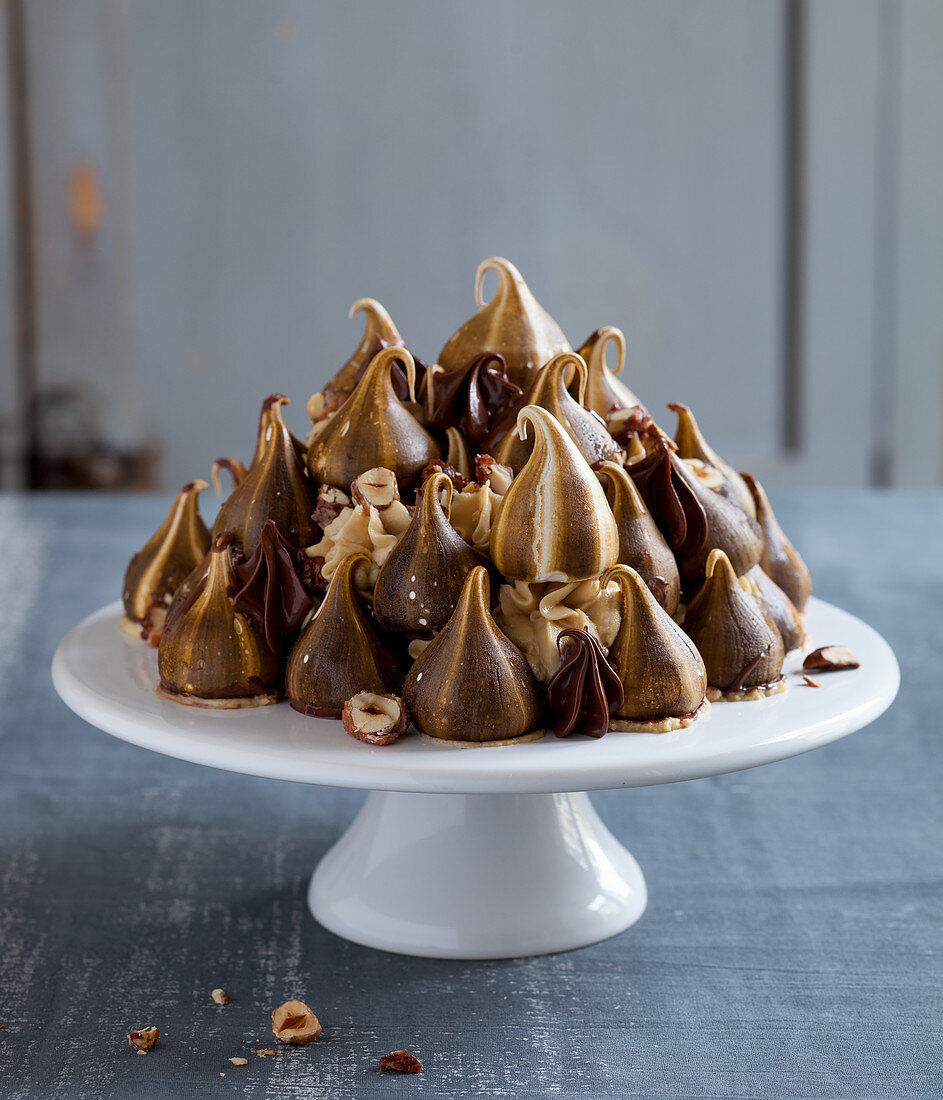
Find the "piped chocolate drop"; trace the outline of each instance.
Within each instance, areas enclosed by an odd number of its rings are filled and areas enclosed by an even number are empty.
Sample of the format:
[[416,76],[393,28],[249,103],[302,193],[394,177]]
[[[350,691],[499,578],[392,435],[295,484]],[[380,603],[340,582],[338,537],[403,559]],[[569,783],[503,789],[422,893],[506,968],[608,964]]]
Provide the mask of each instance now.
[[603,576],[604,583],[616,582],[621,590],[622,603],[620,628],[608,652],[608,662],[620,677],[624,691],[624,702],[613,717],[630,722],[652,723],[693,717],[704,701],[707,682],[704,663],[692,642],[660,605],[639,573],[626,565],[617,565]]
[[258,546],[249,560],[235,567],[236,584],[231,594],[234,610],[246,616],[263,637],[271,651],[280,656],[287,640],[299,630],[314,602],[299,578],[305,558],[304,548],[294,547],[282,537],[274,521],[270,520],[264,526]]
[[228,532],[215,537],[205,576],[195,585],[177,613],[165,623],[158,651],[158,662],[161,693],[180,702],[207,706],[228,707],[261,705],[278,701],[279,661],[247,616],[236,611],[228,594],[236,582],[232,558],[232,540]]
[[451,372],[433,368],[426,378],[427,425],[430,429],[443,431],[457,427],[471,443],[477,446],[488,436],[495,422],[511,408],[519,404],[523,394],[522,389],[508,379],[505,361],[500,354],[485,352],[476,356],[463,366]]
[[[526,393],[524,405],[541,407],[551,413],[564,429],[591,467],[595,467],[601,462],[615,458],[619,452],[618,445],[609,433],[600,417],[582,405],[586,376],[586,364],[577,354],[568,351],[557,356],[540,369]],[[506,434],[493,452],[497,461],[509,466],[517,472],[525,465],[533,445],[515,430],[516,414],[512,412],[511,420],[504,419],[494,435],[485,440],[484,446],[490,451],[498,431],[503,430]],[[579,400],[575,400],[567,388],[575,381],[578,385]]]
[[708,558],[705,581],[687,607],[683,626],[702,656],[707,672],[708,685],[722,693],[740,693],[767,686],[780,679],[784,655],[783,641],[778,631],[757,600],[740,583],[726,554],[720,550],[713,550]]
[[576,731],[596,738],[601,737],[608,731],[610,716],[621,708],[624,702],[624,692],[621,680],[608,663],[599,642],[586,630],[567,629],[560,632],[557,642],[562,661],[546,686],[548,709],[553,718],[553,731],[557,737],[565,737]]
[[530,427],[534,435],[533,450],[522,470],[511,482],[491,531],[490,552],[496,567],[508,578],[530,582],[583,580],[596,577],[619,559],[619,533],[601,485],[579,450],[559,422],[543,408],[529,405],[519,412],[517,432],[523,436]]
[[766,493],[761,484],[750,475],[742,475],[755,501],[757,519],[763,535],[763,548],[760,563],[763,569],[786,594],[800,612],[804,610],[811,595],[812,587],[811,575],[803,560],[784,533],[776,518]]
[[486,569],[479,565],[467,575],[457,607],[446,625],[418,657],[406,677],[402,694],[417,728],[427,736],[450,741],[486,742],[503,741],[533,733],[541,726],[543,707],[539,686],[524,657],[499,629],[490,614],[490,586]]
[[290,401],[283,394],[272,394],[263,404],[255,456],[247,474],[221,506],[214,527],[214,535],[229,531],[233,535],[236,545],[246,558],[251,557],[258,545],[264,525],[272,519],[284,537],[295,545],[307,545],[317,538],[317,528],[311,517],[316,501],[316,495],[306,475],[293,438],[282,418],[281,407]]
[[[640,402],[634,393],[616,377],[624,367],[626,351],[625,337],[621,330],[613,326],[606,326],[595,330],[577,351],[587,365],[585,392],[580,402],[605,419],[616,410],[638,406]],[[612,370],[607,363],[606,358],[609,345],[615,344],[617,357],[616,366]]]
[[703,435],[691,410],[684,404],[673,402],[666,407],[678,414],[678,423],[675,440],[679,457],[683,459],[696,459],[718,470],[723,479],[718,489],[719,492],[754,518],[756,514],[752,495],[743,477],[719,456],[709,445]]
[[446,473],[434,473],[423,483],[410,524],[381,567],[374,591],[374,611],[380,624],[390,630],[423,632],[440,630],[452,615],[469,572],[481,563],[481,559],[452,527],[440,501],[440,492],[444,492],[450,504],[453,492],[452,482]]
[[328,422],[322,431],[311,439],[308,451],[308,469],[314,481],[347,490],[354,479],[366,470],[382,467],[395,472],[401,490],[416,486],[425,465],[441,457],[440,446],[404,405],[395,392],[390,372],[397,361],[403,364],[408,378],[410,399],[415,403],[415,369],[412,355],[403,346],[383,349],[371,360],[352,394]]
[[607,496],[619,533],[619,563],[630,566],[640,574],[666,612],[673,616],[680,600],[681,584],[675,557],[645,504],[628,472],[617,463],[606,462],[599,468],[598,475],[607,487]]
[[125,574],[123,586],[123,601],[125,614],[130,622],[141,625],[141,636],[153,644],[158,642],[167,608],[177,587],[203,559],[210,545],[210,535],[199,513],[198,496],[208,483],[196,479],[185,485],[176,498],[161,526],[131,559]]
[[402,678],[398,664],[367,615],[356,589],[353,574],[356,568],[365,567],[369,560],[368,554],[357,552],[344,558],[335,571],[321,606],[303,629],[290,650],[286,672],[286,693],[293,708],[311,716],[340,718],[345,701],[360,693],[389,694],[397,692]]
[[[515,266],[502,257],[491,257],[480,264],[477,271],[475,293],[480,310],[449,338],[439,355],[438,362],[447,371],[457,370],[479,353],[495,353],[504,357],[509,379],[523,389],[527,387],[533,373],[557,354],[571,349],[561,329],[539,304]],[[489,302],[484,303],[482,293],[484,277],[490,271],[494,271],[498,278],[497,290]]]

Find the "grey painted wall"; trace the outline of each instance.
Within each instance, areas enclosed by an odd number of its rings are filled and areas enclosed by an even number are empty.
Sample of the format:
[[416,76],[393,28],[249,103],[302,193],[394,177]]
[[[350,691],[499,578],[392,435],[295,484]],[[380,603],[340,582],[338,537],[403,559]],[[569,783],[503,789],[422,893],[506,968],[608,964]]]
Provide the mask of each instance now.
[[[170,488],[205,472],[217,454],[249,455],[258,403],[275,388],[294,396],[293,425],[304,430],[304,401],[350,353],[361,331],[346,315],[349,303],[365,293],[382,299],[419,355],[433,359],[449,333],[472,312],[475,264],[494,252],[512,258],[575,343],[600,324],[618,324],[629,338],[627,379],[657,414],[669,399],[692,405],[719,451],[768,480],[863,484],[874,474],[884,402],[898,428],[911,414],[897,402],[918,403],[923,425],[943,424],[943,341],[932,310],[943,262],[931,245],[943,231],[941,141],[919,95],[943,96],[931,73],[943,69],[943,5],[844,0],[805,5],[805,231],[802,448],[788,457],[781,447],[783,413],[784,3],[726,0],[696,3],[506,0],[258,4],[242,0],[27,0],[37,196],[41,381],[91,379],[104,394],[117,435],[139,433],[163,442],[163,481]],[[100,176],[106,215],[94,241],[79,242],[63,208],[68,175],[78,160],[92,163]],[[939,445],[922,443],[886,473],[910,481],[937,481],[943,472]],[[891,182],[877,170],[888,154],[901,166]],[[881,50],[889,26],[903,46]]]

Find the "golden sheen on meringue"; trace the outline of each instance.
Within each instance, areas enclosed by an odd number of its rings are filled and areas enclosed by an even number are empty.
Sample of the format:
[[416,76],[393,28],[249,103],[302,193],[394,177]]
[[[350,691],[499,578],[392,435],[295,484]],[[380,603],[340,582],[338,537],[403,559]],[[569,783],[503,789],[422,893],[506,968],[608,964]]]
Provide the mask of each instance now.
[[[583,406],[586,377],[586,364],[579,356],[570,351],[556,356],[539,371],[525,395],[526,404],[539,406],[551,413],[571,438],[582,455],[592,467],[603,461],[614,459],[619,454],[619,447],[598,416]],[[496,460],[509,466],[516,472],[525,465],[532,446],[511,426],[494,453]],[[568,390],[574,379],[578,385],[579,401],[575,400]]]
[[720,457],[709,445],[703,435],[691,410],[684,404],[673,402],[667,407],[678,414],[678,425],[675,437],[679,457],[683,459],[696,459],[718,470],[723,480],[718,491],[754,518],[755,510],[752,496],[742,476]]
[[155,644],[159,638],[166,609],[179,585],[202,561],[210,545],[210,535],[199,513],[198,495],[207,485],[206,481],[194,480],[184,486],[158,530],[131,559],[124,578],[123,599],[125,615],[130,622],[142,625],[141,636]]
[[486,568],[478,566],[467,575],[458,604],[448,623],[418,657],[406,677],[402,694],[416,727],[427,736],[442,740],[480,743],[505,741],[536,733],[542,724],[543,703],[538,684],[522,655],[499,630],[490,613],[490,587]]
[[632,568],[620,564],[605,574],[604,583],[617,583],[622,594],[622,613],[619,631],[608,652],[608,662],[620,677],[625,693],[624,703],[612,717],[625,722],[651,723],[669,720],[668,727],[674,728],[682,719],[691,719],[704,702],[707,683],[705,666],[696,647],[656,600],[643,578]]
[[763,569],[787,595],[800,612],[804,610],[812,591],[812,583],[810,573],[803,560],[784,533],[776,518],[766,493],[761,484],[753,477],[745,474],[745,481],[751,492],[755,502],[757,519],[763,534],[763,548],[760,563]]
[[215,538],[205,575],[192,590],[175,615],[168,618],[161,636],[158,654],[161,693],[179,702],[219,708],[231,708],[263,705],[278,701],[279,661],[248,617],[235,611],[228,593],[238,586],[232,559],[232,537],[227,533]]
[[248,559],[259,544],[263,527],[270,520],[274,520],[280,532],[293,544],[303,546],[313,541],[318,530],[311,516],[316,500],[313,488],[307,477],[293,437],[282,419],[281,407],[290,401],[282,394],[273,394],[263,403],[256,452],[248,472],[221,506],[213,530],[214,535],[231,532],[237,546]]
[[459,597],[467,574],[482,561],[452,527],[439,499],[440,492],[444,492],[448,503],[453,497],[453,484],[445,473],[434,473],[424,482],[409,526],[380,569],[373,595],[374,611],[379,622],[389,630],[422,632],[440,630],[451,616]]
[[747,696],[754,689],[761,692],[781,680],[784,646],[779,632],[755,597],[740,583],[726,554],[720,550],[713,550],[708,558],[705,581],[687,607],[683,627],[701,654],[706,667],[708,684],[716,692],[733,698]]
[[[503,356],[507,366],[507,374],[511,381],[526,389],[533,373],[558,353],[572,350],[560,327],[539,304],[515,266],[502,257],[490,257],[479,265],[476,275],[475,295],[480,310],[450,337],[440,353],[438,363],[448,371],[458,369],[478,354],[492,352]],[[494,271],[498,278],[497,290],[491,300],[485,303],[482,294],[484,277],[490,271]]]
[[351,320],[361,311],[366,321],[364,334],[357,348],[350,358],[339,370],[325,388],[353,389],[358,371],[385,345],[394,346],[403,346],[404,342],[386,308],[376,299],[365,297],[355,301],[348,312]]
[[617,463],[606,462],[599,468],[599,477],[608,487],[607,497],[619,532],[619,563],[633,568],[649,586],[658,601],[669,615],[673,615],[679,605],[681,586],[675,557],[626,470]]
[[345,702],[359,693],[389,694],[398,690],[401,676],[398,664],[364,610],[353,580],[354,569],[365,567],[369,559],[365,553],[357,552],[347,556],[336,569],[323,602],[304,628],[290,650],[286,672],[286,693],[293,708],[308,715],[340,718]]
[[394,471],[401,488],[407,489],[417,485],[422,470],[428,463],[442,457],[439,445],[395,394],[391,373],[395,362],[404,365],[411,401],[415,403],[415,365],[412,355],[404,347],[389,347],[380,351],[373,357],[351,395],[321,431],[310,439],[307,459],[308,471],[316,482],[347,490],[354,479],[366,470],[381,467]]
[[[581,403],[605,419],[615,410],[630,408],[641,404],[637,396],[616,377],[623,370],[626,354],[626,344],[624,335],[621,330],[613,326],[605,326],[595,330],[578,350],[578,354],[585,360],[587,368],[585,392],[580,399]],[[606,359],[608,349],[611,344],[616,347],[616,366],[612,370],[608,365]]]
[[490,552],[495,565],[507,578],[532,582],[581,580],[596,577],[619,559],[619,533],[604,492],[595,474],[562,426],[549,412],[538,406],[527,406],[519,413],[517,431],[523,436],[529,429],[534,434],[534,446],[528,461],[509,487],[491,531]]

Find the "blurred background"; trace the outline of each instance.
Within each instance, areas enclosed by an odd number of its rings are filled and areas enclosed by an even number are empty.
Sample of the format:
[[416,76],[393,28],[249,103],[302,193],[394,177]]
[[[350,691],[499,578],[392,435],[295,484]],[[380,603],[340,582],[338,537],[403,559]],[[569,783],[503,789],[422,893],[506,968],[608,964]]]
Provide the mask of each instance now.
[[621,326],[629,341],[625,379],[667,429],[667,400],[689,403],[716,450],[772,485],[939,485],[943,481],[943,5],[939,0],[400,0],[5,0],[0,18],[0,486],[177,488],[225,453],[249,460],[260,400],[275,389],[294,397],[287,418],[298,434],[306,433],[305,400],[349,357],[362,332],[346,311],[359,295],[379,297],[416,353],[432,362],[450,333],[474,311],[474,268],[491,253],[511,259],[575,346],[603,323]]

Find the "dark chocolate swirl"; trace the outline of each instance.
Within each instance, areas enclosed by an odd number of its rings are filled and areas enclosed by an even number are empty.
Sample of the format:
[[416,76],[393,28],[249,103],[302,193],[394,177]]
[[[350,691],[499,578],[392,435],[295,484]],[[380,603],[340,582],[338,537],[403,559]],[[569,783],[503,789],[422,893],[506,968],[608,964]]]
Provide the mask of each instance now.
[[[557,643],[562,659],[560,665],[546,686],[549,709],[554,718],[553,732],[561,739],[576,731],[598,739],[608,731],[610,715],[619,710],[624,702],[624,689],[620,678],[609,664],[598,641],[583,629],[565,629],[558,636]],[[572,640],[563,651],[566,638]]]
[[304,551],[292,545],[283,538],[273,520],[269,520],[263,527],[259,543],[250,558],[234,568],[238,584],[229,593],[235,611],[244,615],[264,636],[266,644],[273,653],[281,654],[286,639],[299,630],[313,603],[299,577],[299,570]]
[[479,446],[488,435],[496,421],[511,408],[519,404],[523,390],[508,379],[505,358],[499,354],[486,352],[474,357],[462,367],[449,372],[435,373],[431,379],[433,412],[427,426],[438,431],[457,426],[471,442]]
[[672,550],[683,556],[696,554],[704,547],[708,536],[708,524],[706,512],[687,480],[679,459],[674,453],[668,440],[660,435],[655,441],[652,451],[644,458],[626,468]]

